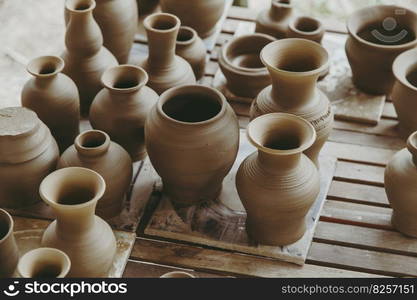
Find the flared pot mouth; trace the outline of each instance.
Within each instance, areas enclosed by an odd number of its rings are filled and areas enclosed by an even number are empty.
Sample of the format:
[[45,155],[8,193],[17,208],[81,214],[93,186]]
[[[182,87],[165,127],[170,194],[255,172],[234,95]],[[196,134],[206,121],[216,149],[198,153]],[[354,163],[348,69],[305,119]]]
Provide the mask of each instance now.
[[249,123],[247,130],[247,136],[249,141],[257,148],[261,151],[272,154],[289,155],[300,153],[306,150],[312,146],[316,139],[316,132],[314,128],[309,122],[302,118],[292,114],[284,113],[271,113],[257,117]]
[[121,65],[109,68],[103,74],[101,78],[102,84],[109,90],[113,92],[122,93],[130,93],[138,90],[142,87],[145,86],[149,78],[147,72],[142,68],[137,66],[131,65]]
[[24,278],[62,278],[66,276],[69,272],[71,267],[71,262],[67,254],[60,250],[53,248],[38,248],[28,252],[20,258],[17,268],[20,275]]
[[417,49],[412,49],[404,52],[399,55],[394,61],[392,68],[394,75],[398,81],[410,89],[417,92]]
[[192,28],[187,26],[180,26],[179,31],[177,37],[176,44],[182,46],[189,45],[193,43],[196,39],[198,35],[197,36],[197,32]]
[[95,0],[66,0],[65,6],[66,10],[72,13],[77,14],[82,14],[88,12],[90,12],[94,10],[96,6],[96,4]]
[[67,167],[53,172],[43,179],[39,189],[41,198],[48,204],[53,207],[58,207],[64,209],[77,209],[89,206],[97,202],[104,194],[106,187],[105,181],[101,175],[94,171],[86,168],[78,167]]
[[13,234],[14,222],[12,217],[7,211],[0,208],[0,244],[7,239]]
[[[347,27],[349,34],[356,40],[361,43],[370,47],[384,49],[407,49],[417,44],[416,33],[417,35],[417,14],[410,10],[403,7],[391,5],[380,5],[376,6],[368,7],[356,11],[348,18]],[[366,35],[368,38],[374,40],[374,42],[368,40],[361,36],[360,37],[361,32],[365,32],[366,28],[370,30]],[[412,34],[410,41],[402,43],[400,43],[403,39],[405,42],[410,34]]]
[[195,278],[195,276],[189,273],[181,271],[174,271],[172,272],[168,272],[159,277],[161,278]]
[[27,66],[27,71],[32,75],[39,78],[44,78],[48,77],[53,76],[59,73],[63,70],[65,64],[63,59],[57,56],[41,56],[31,60]]
[[407,148],[412,155],[417,158],[417,131],[415,131],[408,137],[407,142]]
[[292,31],[303,35],[315,35],[319,33],[323,30],[323,26],[321,22],[317,19],[312,17],[306,16],[300,16],[295,18],[294,18],[292,22],[290,22],[289,26]]
[[79,153],[84,156],[95,156],[100,155],[107,152],[110,145],[110,138],[108,134],[103,131],[97,130],[88,130],[81,133],[76,137],[74,144],[75,147],[78,152]]
[[293,6],[291,0],[272,0],[271,2],[271,6],[274,7],[281,8],[281,7],[285,8],[289,8]]
[[164,92],[160,97],[156,105],[158,113],[164,118],[174,124],[178,124],[188,126],[203,125],[215,122],[221,118],[225,114],[227,104],[225,98],[220,92],[213,88],[200,85],[186,85],[172,88]]
[[272,42],[263,48],[260,56],[263,63],[267,68],[276,72],[284,73],[290,76],[302,76],[316,75],[320,74],[327,69],[329,64],[328,59],[328,52],[319,44],[313,41],[299,38],[287,38]]
[[175,31],[179,30],[180,26],[181,26],[181,22],[179,18],[172,14],[166,13],[154,13],[145,18],[144,22],[143,23],[146,30],[155,32],[166,33]]

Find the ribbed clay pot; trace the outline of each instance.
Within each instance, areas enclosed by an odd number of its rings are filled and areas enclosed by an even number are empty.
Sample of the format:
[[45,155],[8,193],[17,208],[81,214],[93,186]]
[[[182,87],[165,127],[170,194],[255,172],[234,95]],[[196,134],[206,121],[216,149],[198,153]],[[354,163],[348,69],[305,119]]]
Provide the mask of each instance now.
[[189,273],[181,271],[172,271],[174,272],[169,272],[164,274],[159,278],[187,278],[192,279],[190,278],[195,278],[195,276]]
[[38,116],[49,128],[59,147],[61,153],[70,146],[79,132],[79,121],[80,109],[78,89],[73,81],[66,75],[60,73],[64,67],[64,62],[60,57],[52,56],[44,56],[33,59],[28,65],[27,71],[35,77],[29,80],[24,86],[21,97],[22,105],[36,112]]
[[197,79],[202,78],[204,74],[206,63],[206,47],[201,39],[197,34],[195,30],[190,27],[185,26],[181,26],[177,37],[176,46],[176,54],[181,57],[185,59],[191,66]]
[[39,189],[42,198],[55,212],[57,219],[48,226],[43,235],[41,242],[43,247],[56,248],[66,253],[71,261],[71,269],[67,277],[107,277],[116,252],[116,240],[113,232],[109,225],[94,213],[97,202],[104,194],[106,186],[104,179],[97,173],[89,169],[78,167],[70,167],[55,171],[46,177],[42,182]]
[[159,94],[172,87],[190,84],[194,84],[196,79],[190,64],[183,58],[175,54],[176,41],[180,26],[180,21],[175,15],[160,13],[155,13],[145,18],[144,25],[147,35],[148,40],[149,54],[148,58],[139,64],[147,71],[149,78],[148,85]]
[[318,156],[321,149],[330,134],[333,122],[333,115],[330,103],[326,95],[317,88],[316,84],[319,77],[328,67],[328,55],[326,50],[317,43],[304,39],[288,38],[268,44],[261,52],[261,60],[267,68],[270,74],[272,80],[272,84],[261,91],[252,104],[250,114],[251,119],[264,114],[274,112],[284,112],[294,114],[303,118],[310,122],[314,127],[317,133],[317,138],[313,146],[306,150],[305,153],[318,167]]
[[67,75],[74,81],[78,88],[80,96],[80,107],[82,115],[87,115],[91,104],[95,96],[102,88],[100,79],[103,72],[108,68],[118,64],[117,60],[109,50],[103,46],[103,36],[99,27],[93,16],[93,11],[96,5],[94,0],[66,0],[66,9],[70,16],[66,31],[65,38],[66,49],[62,55],[65,62],[63,73]]
[[288,26],[291,19],[293,15],[293,8],[291,0],[271,0],[271,8],[261,11],[258,15],[256,21],[256,27],[255,31],[259,33],[264,33],[275,37],[279,39],[286,38],[288,33]]
[[238,193],[247,213],[246,229],[250,237],[261,244],[272,245],[285,245],[294,243],[304,235],[306,228],[305,217],[318,195],[320,188],[319,175],[317,169],[310,159],[302,153],[314,143],[316,135],[314,128],[310,123],[303,119],[294,115],[283,113],[271,113],[259,117],[251,121],[247,129],[247,136],[250,141],[258,150],[246,158],[239,167],[236,177],[236,185]]
[[51,248],[37,248],[26,253],[20,260],[18,266],[18,272],[22,278],[50,279],[51,278],[62,278],[66,277],[70,270],[71,266],[71,262],[68,256],[64,252],[57,249]]
[[396,79],[391,95],[392,100],[399,120],[399,126],[402,136],[406,138],[413,132],[417,130],[417,120],[415,112],[417,111],[417,49],[412,49],[400,54],[395,60],[393,64],[393,72]]
[[409,137],[407,143],[407,147],[397,152],[387,165],[385,171],[385,190],[390,204],[393,209],[392,217],[391,221],[394,228],[406,235],[417,238],[417,200],[416,196],[417,192],[417,187],[416,183],[417,179],[417,132],[413,132]]
[[1,260],[0,269],[0,278],[8,278],[13,276],[15,270],[18,263],[19,258],[19,254],[17,246],[16,241],[13,234],[14,227],[14,223],[11,215],[4,210],[0,208],[0,262]]
[[101,90],[95,99],[90,110],[90,122],[94,128],[107,132],[111,139],[122,146],[130,155],[133,161],[141,160],[146,157],[146,152],[144,138],[144,127],[145,121],[151,109],[158,100],[158,96],[155,91],[145,85],[148,81],[148,74],[141,68],[129,65],[122,65],[107,70],[102,77],[102,82],[105,88]]
[[130,185],[132,178],[132,162],[128,153],[119,145],[111,141],[109,136],[105,132],[96,130],[89,130],[80,134],[75,140],[74,145],[67,149],[62,155],[58,164],[58,168],[73,167],[82,167],[92,169],[101,175],[104,179],[106,183],[106,190],[103,196],[97,205],[96,214],[105,219],[111,218],[120,214],[125,195]]
[[350,16],[347,23],[349,34],[345,47],[347,56],[352,70],[352,79],[357,88],[365,92],[372,94],[386,94],[390,93],[395,80],[392,71],[392,65],[395,58],[401,53],[417,46],[417,14],[410,10],[396,6],[384,6],[382,5],[365,8],[357,11]]
[[13,208],[21,208],[38,202],[40,199],[38,192],[39,185],[44,177],[56,169],[57,162],[59,157],[59,150],[57,145],[47,126],[37,117],[36,113],[26,108],[18,107],[11,107],[0,109],[0,207]]
[[262,63],[260,59],[260,52],[268,43],[275,41],[275,38],[268,35],[256,33],[237,37],[233,39],[222,47],[219,57],[219,65],[223,73],[227,80],[227,87],[232,93],[238,96],[252,98],[256,96],[262,89],[271,84],[271,80],[267,69]]
[[288,31],[288,38],[302,38],[314,41],[320,44],[324,35],[325,31],[324,27],[321,22],[321,21],[315,18],[307,16],[300,16],[291,20],[289,24]]
[[236,157],[239,143],[239,129],[236,115],[221,93],[212,88],[198,85],[173,88],[162,94],[157,104],[152,110],[145,124],[145,141],[150,160],[158,174],[162,177],[164,193],[168,195],[174,203],[182,205],[191,205],[206,201],[214,200],[221,191],[223,179],[231,168]]
[[183,25],[191,27],[196,30],[200,37],[205,38],[213,34],[216,25],[223,14],[225,6],[225,0],[195,0],[191,1],[187,0],[160,0],[162,11],[173,14],[179,17]]

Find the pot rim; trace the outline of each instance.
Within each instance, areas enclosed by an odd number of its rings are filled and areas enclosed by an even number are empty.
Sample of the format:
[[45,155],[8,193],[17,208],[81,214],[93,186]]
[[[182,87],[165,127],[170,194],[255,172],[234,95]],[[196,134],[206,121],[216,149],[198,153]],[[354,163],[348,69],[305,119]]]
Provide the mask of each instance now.
[[[37,57],[33,59],[27,64],[26,68],[27,72],[36,77],[41,78],[47,78],[55,75],[61,72],[65,66],[65,62],[64,61],[61,57],[57,56],[49,55],[51,56],[43,56]],[[39,70],[37,69],[41,69],[47,65],[48,64],[49,64],[54,67],[54,71],[53,72],[43,73]]]
[[[161,33],[166,33],[176,31],[180,29],[181,23],[180,19],[176,16],[172,14],[168,13],[153,13],[145,18],[143,22],[143,24],[146,30]],[[159,20],[164,18],[173,20],[175,23],[175,25],[167,29],[158,29],[153,26],[150,24],[153,19]]]
[[[84,155],[87,156],[96,156],[105,153],[109,149],[111,141],[109,135],[105,132],[100,130],[92,129],[91,130],[87,130],[79,134],[76,138],[74,142],[74,146],[79,153]],[[104,140],[101,144],[97,146],[89,147],[83,145],[83,139],[87,139],[93,135],[97,136],[101,136],[105,139]]]
[[[192,28],[188,26],[181,26],[180,25],[179,30],[177,37],[176,44],[179,45],[184,46],[189,45],[195,42],[197,38],[198,35],[196,31]],[[186,31],[191,32],[192,36],[190,39],[184,41],[178,40],[179,35],[180,37],[181,31]]]
[[[295,18],[289,23],[289,27],[293,32],[307,36],[312,36],[317,34],[323,31],[323,26],[322,22],[318,19],[310,16],[306,16],[302,15],[304,16],[299,16]],[[313,31],[303,31],[298,29],[296,25],[296,23],[302,21],[307,21],[305,20],[316,22],[317,24],[317,29]]]
[[14,221],[12,216],[4,209],[0,208],[0,214],[6,216],[6,217],[8,220],[9,226],[8,231],[3,238],[0,239],[0,244],[4,242],[7,239],[13,234],[14,225]]
[[[409,50],[405,51],[396,57],[393,63],[392,68],[393,73],[396,79],[397,80],[407,87],[417,92],[417,87],[411,84],[407,78],[408,73],[413,66],[416,72],[417,70],[417,49],[415,48],[414,48]],[[414,58],[414,60],[413,64],[408,65],[408,68],[404,68],[404,65],[402,60],[407,58],[409,56]]]
[[[160,276],[160,278],[166,278],[164,279],[175,278],[195,278],[195,276],[190,273],[183,271],[170,271],[172,272],[168,272]],[[180,276],[176,277],[174,277],[178,275]]]
[[[141,67],[134,65],[128,64],[119,65],[115,66],[109,68],[104,71],[101,77],[101,82],[105,88],[113,92],[126,93],[130,93],[138,90],[145,86],[148,82],[149,76],[145,70]],[[114,87],[114,77],[119,76],[121,77],[128,71],[136,72],[138,78],[138,82],[136,85],[126,88],[120,88]],[[112,73],[118,73],[115,75]]]
[[408,151],[412,154],[413,158],[416,154],[417,156],[417,131],[413,131],[415,132],[411,133],[407,140],[407,147]]
[[[65,7],[69,12],[77,14],[80,14],[93,11],[96,7],[96,1],[94,0],[66,0]],[[84,9],[76,9],[75,6],[78,2],[83,3],[81,2],[86,2],[88,6],[88,7]]]
[[271,2],[271,6],[279,7],[283,7],[288,8],[293,7],[292,1],[290,0],[284,1],[286,0],[272,0]]

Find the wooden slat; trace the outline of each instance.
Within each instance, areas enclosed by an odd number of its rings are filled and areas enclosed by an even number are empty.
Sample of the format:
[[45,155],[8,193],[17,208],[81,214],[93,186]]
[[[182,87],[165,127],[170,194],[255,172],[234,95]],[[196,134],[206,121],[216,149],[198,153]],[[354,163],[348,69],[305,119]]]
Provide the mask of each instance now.
[[395,120],[397,119],[397,115],[393,104],[392,102],[388,102],[386,101],[384,106],[382,116],[385,118],[393,119]]
[[333,129],[329,138],[329,141],[341,143],[346,143],[367,146],[380,148],[391,149],[395,149],[397,150],[405,147],[405,143],[400,137],[382,136],[371,134],[341,130],[337,129]]
[[384,172],[385,168],[380,166],[369,165],[360,163],[347,162],[343,161],[338,161],[337,163],[335,175],[334,177],[346,181],[358,183],[364,183],[376,185],[383,186],[384,182]]
[[398,123],[396,120],[385,119],[381,119],[376,126],[367,126],[359,123],[335,120],[334,124],[334,128],[348,130],[356,132],[368,133],[373,134],[387,136],[397,137],[398,135],[397,129],[396,127]]
[[257,13],[252,10],[245,8],[236,6],[232,6],[229,11],[228,18],[239,20],[247,21],[251,21],[254,22],[256,19]]
[[216,62],[209,60],[206,65],[205,70],[205,76],[214,76],[219,68],[219,66]]
[[216,45],[220,46],[229,41],[233,38],[233,35],[228,33],[221,33],[216,41]]
[[241,21],[235,19],[227,18],[223,24],[222,28],[222,32],[225,33],[234,34],[236,30],[236,29]]

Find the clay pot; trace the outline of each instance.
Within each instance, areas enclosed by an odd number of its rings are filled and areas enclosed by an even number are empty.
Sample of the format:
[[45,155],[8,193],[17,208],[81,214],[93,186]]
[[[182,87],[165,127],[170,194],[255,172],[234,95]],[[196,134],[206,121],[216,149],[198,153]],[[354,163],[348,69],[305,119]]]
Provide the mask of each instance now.
[[137,2],[139,10],[139,15],[146,15],[154,12],[159,4],[159,0],[137,0]]
[[396,153],[386,167],[385,172],[385,190],[390,204],[393,209],[392,217],[391,221],[394,228],[406,235],[417,238],[417,198],[416,200],[417,188],[416,184],[417,176],[417,132],[413,132],[409,137],[407,141],[407,147]]
[[18,263],[19,258],[19,254],[16,242],[13,234],[14,224],[13,220],[9,213],[2,209],[0,209],[0,262],[1,260],[0,269],[0,278],[5,278],[12,277]]
[[106,183],[106,190],[103,196],[97,205],[96,214],[104,219],[108,219],[113,217],[119,215],[122,210],[122,204],[132,179],[132,162],[128,153],[119,145],[111,141],[109,136],[105,132],[96,130],[89,130],[80,134],[75,140],[74,145],[67,149],[62,155],[58,163],[58,168],[63,168],[76,166],[88,168],[93,170],[100,174],[104,179]]
[[286,38],[288,33],[288,26],[293,14],[293,7],[290,0],[271,0],[271,8],[261,11],[258,15],[256,21],[256,27],[255,31],[259,33],[264,33],[275,37],[279,39]]
[[238,193],[247,213],[246,229],[250,237],[261,244],[272,245],[285,245],[294,243],[302,237],[306,230],[305,217],[318,195],[320,188],[319,175],[315,166],[309,158],[302,153],[314,143],[316,136],[314,128],[310,123],[303,119],[294,115],[283,113],[271,113],[259,117],[251,121],[247,129],[248,140],[259,150],[246,158],[239,167],[236,177],[236,185]]
[[147,71],[149,78],[148,85],[159,94],[172,87],[195,83],[196,81],[193,71],[189,63],[178,55],[175,55],[176,40],[180,26],[180,21],[176,16],[168,14],[156,13],[145,18],[144,23],[148,38],[149,54],[148,58],[139,64]]
[[36,113],[28,109],[19,107],[0,108],[0,207],[15,208],[21,208],[35,203],[39,201],[38,191],[39,185],[43,178],[55,169],[59,155],[58,147],[47,126],[37,117]]
[[122,146],[130,155],[133,161],[141,160],[146,157],[146,151],[144,141],[144,123],[151,109],[157,101],[158,97],[155,91],[145,85],[148,81],[148,76],[143,69],[135,66],[127,65],[120,66],[108,69],[102,76],[102,82],[105,88],[100,91],[93,103],[90,112],[90,121],[94,129],[102,130],[109,134],[110,138]]
[[197,79],[202,78],[204,74],[206,63],[206,48],[203,42],[194,29],[190,28],[192,27],[181,26],[177,37],[176,46],[176,54],[181,57],[185,59],[191,66]]
[[262,63],[259,56],[261,51],[266,45],[275,40],[276,39],[268,35],[258,33],[236,37],[228,43],[224,44],[220,52],[219,59],[219,64],[222,71],[227,80],[227,87],[232,93],[238,96],[252,98],[256,96],[262,89],[271,84],[271,80],[268,72],[266,68]]
[[179,17],[183,25],[191,27],[196,30],[200,37],[205,38],[213,34],[216,25],[223,14],[225,6],[225,0],[197,0],[193,1],[185,0],[160,0],[162,11],[173,14]]
[[345,45],[346,52],[352,71],[352,79],[357,88],[365,92],[372,94],[389,94],[395,81],[392,71],[392,63],[397,56],[404,51],[413,48],[417,46],[417,14],[410,10],[396,6],[373,6],[356,11],[351,15],[347,23],[347,27],[349,32],[349,37]]
[[393,72],[396,79],[391,95],[392,100],[399,120],[399,126],[402,136],[406,138],[413,132],[417,130],[417,119],[414,112],[417,110],[417,54],[417,49],[412,49],[400,54],[395,60],[393,64]]
[[221,93],[212,88],[198,85],[173,88],[162,94],[157,104],[152,110],[145,124],[145,139],[149,157],[157,173],[162,177],[164,193],[168,195],[174,203],[185,206],[215,199],[221,191],[223,179],[231,168],[236,157],[239,143],[239,129],[236,115]]
[[35,77],[27,82],[24,87],[21,95],[22,105],[36,112],[38,116],[49,128],[52,134],[57,142],[61,153],[70,146],[79,132],[79,96],[77,87],[69,77],[60,73],[64,67],[64,62],[60,57],[52,56],[44,56],[33,59],[28,65],[27,71]]
[[293,38],[302,38],[314,41],[320,44],[324,35],[325,31],[324,27],[321,22],[317,19],[312,17],[306,16],[295,17],[289,24],[288,31],[288,37]]
[[159,277],[162,278],[195,278],[195,276],[189,273],[180,271],[172,271],[174,272],[169,272],[164,274],[161,276]]
[[97,173],[89,169],[78,167],[70,167],[58,170],[47,176],[42,182],[39,189],[42,198],[55,212],[57,219],[48,226],[43,235],[41,242],[42,246],[56,248],[62,250],[69,256],[72,265],[68,277],[106,277],[111,266],[116,252],[116,242],[114,234],[108,224],[94,213],[97,202],[104,194],[106,186],[103,178]]
[[303,118],[310,122],[314,127],[317,133],[317,138],[313,146],[306,150],[305,153],[318,167],[318,156],[321,149],[330,134],[333,122],[333,115],[330,103],[326,95],[316,87],[316,83],[319,77],[328,67],[328,55],[326,50],[321,46],[315,42],[303,39],[289,38],[282,40],[276,41],[267,45],[261,52],[261,60],[267,68],[272,79],[272,84],[261,91],[252,104],[250,113],[251,119],[264,114],[274,112],[284,112],[294,114]]
[[26,278],[36,278],[40,279],[57,278],[62,278],[66,277],[70,270],[71,266],[71,262],[68,256],[63,252],[57,249],[49,248],[37,248],[39,249],[32,250],[26,253],[20,260],[18,266],[18,271],[21,277]]
[[65,62],[63,73],[67,75],[74,81],[78,88],[80,96],[80,106],[82,115],[88,115],[89,108],[95,96],[102,87],[100,80],[102,73],[108,68],[118,64],[116,59],[107,48],[103,47],[103,37],[100,28],[93,17],[93,11],[96,5],[94,0],[66,0],[66,9],[70,16],[70,20],[67,26],[65,37],[66,50],[62,55]]

